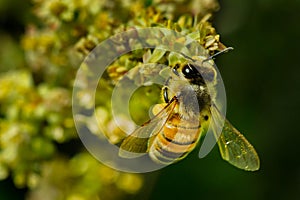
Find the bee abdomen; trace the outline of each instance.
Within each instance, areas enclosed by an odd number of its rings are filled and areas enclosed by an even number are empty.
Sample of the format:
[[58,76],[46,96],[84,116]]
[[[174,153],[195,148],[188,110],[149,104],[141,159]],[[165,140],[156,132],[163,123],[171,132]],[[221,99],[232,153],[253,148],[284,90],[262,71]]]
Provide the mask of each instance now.
[[158,135],[152,144],[149,153],[150,157],[156,162],[162,164],[170,164],[174,162],[178,161],[182,159],[190,152],[194,149],[197,144],[199,137],[200,130],[200,126],[194,127],[196,126],[179,126],[172,123],[168,122],[163,129]]

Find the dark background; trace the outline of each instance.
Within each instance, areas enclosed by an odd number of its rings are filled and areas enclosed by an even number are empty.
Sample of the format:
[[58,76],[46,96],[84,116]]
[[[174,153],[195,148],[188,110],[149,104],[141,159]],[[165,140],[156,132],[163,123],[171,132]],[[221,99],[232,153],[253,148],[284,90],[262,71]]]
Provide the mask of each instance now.
[[[262,0],[232,0],[230,1],[221,1],[221,10],[215,15],[214,24],[221,36],[221,40],[228,46],[233,46],[235,50],[218,57],[216,61],[223,78],[227,94],[227,117],[248,139],[255,147],[259,154],[261,161],[261,169],[257,172],[245,172],[235,168],[221,159],[217,147],[205,158],[198,159],[196,150],[182,162],[165,168],[158,172],[147,174],[148,177],[156,177],[155,181],[150,181],[148,192],[141,195],[143,199],[237,199],[299,199],[300,186],[299,135],[300,119],[299,115],[300,91],[300,68],[299,64],[300,30],[299,20],[300,16],[300,1]],[[23,25],[26,20],[24,12],[28,12],[28,4],[17,1],[11,1],[19,3],[7,3],[1,0],[0,20],[1,32],[6,32],[17,39],[23,31]],[[16,190],[9,179],[0,182],[0,199],[21,199],[25,190]]]
[[221,9],[214,17],[214,25],[221,36],[221,40],[225,45],[235,47],[233,51],[217,57],[216,61],[224,82],[227,94],[227,117],[247,138],[255,147],[261,159],[261,169],[257,172],[246,172],[236,169],[221,159],[217,147],[205,159],[198,159],[196,151],[181,163],[162,169],[150,199],[250,199],[300,199],[300,190],[299,133],[300,119],[299,115],[300,91],[300,67],[299,63],[300,53],[300,27],[299,23],[300,17],[300,1],[260,0],[232,0],[230,1],[221,1]]

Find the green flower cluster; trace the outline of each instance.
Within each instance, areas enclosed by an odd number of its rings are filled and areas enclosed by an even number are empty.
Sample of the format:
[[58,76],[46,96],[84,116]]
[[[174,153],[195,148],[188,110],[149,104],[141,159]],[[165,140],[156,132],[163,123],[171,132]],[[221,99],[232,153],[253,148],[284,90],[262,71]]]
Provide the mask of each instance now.
[[[219,36],[208,20],[213,12],[219,8],[216,0],[142,0],[138,1],[128,0],[104,1],[92,0],[33,0],[33,11],[38,18],[38,22],[28,25],[26,31],[21,41],[21,45],[25,53],[26,64],[8,71],[0,75],[0,179],[4,179],[11,175],[16,186],[30,188],[28,199],[66,199],[70,200],[87,199],[121,199],[125,196],[137,193],[143,187],[143,177],[136,174],[119,173],[101,164],[88,154],[79,143],[72,116],[72,89],[76,72],[83,60],[96,45],[110,36],[123,31],[145,27],[157,27],[168,28],[190,36],[201,44],[211,54],[226,47],[219,41]],[[105,96],[110,97],[114,85],[126,72],[145,63],[154,62],[172,65],[177,60],[169,54],[158,49],[151,50],[144,49],[122,56],[107,69],[106,78],[102,79],[97,90],[101,91],[101,99],[96,93],[96,109],[94,114],[100,121],[87,125],[92,131],[94,126],[100,127],[112,143],[118,143],[124,137],[124,133],[113,121],[110,112],[110,102],[103,101]],[[160,90],[156,87],[143,87],[132,99],[131,107],[135,114],[134,119],[140,123],[145,120],[144,113],[148,111],[148,106],[157,101]],[[90,107],[92,100],[87,92],[78,97],[86,107]],[[136,103],[141,95],[146,95],[148,100],[141,104]],[[124,120],[124,128],[132,127]]]

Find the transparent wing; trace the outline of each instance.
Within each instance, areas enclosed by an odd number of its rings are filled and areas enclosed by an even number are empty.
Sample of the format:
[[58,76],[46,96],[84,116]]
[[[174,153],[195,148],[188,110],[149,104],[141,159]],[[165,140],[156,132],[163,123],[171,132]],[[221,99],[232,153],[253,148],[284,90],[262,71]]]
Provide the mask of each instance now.
[[131,134],[124,139],[121,144],[119,151],[119,156],[125,158],[133,158],[141,156],[147,153],[148,147],[148,142],[150,138],[154,138],[161,130],[169,118],[173,111],[177,103],[177,99],[174,97],[161,111],[150,120],[137,129]]
[[[226,119],[224,125],[222,132],[219,137],[217,136],[219,149],[221,154],[222,158],[238,168],[249,171],[255,171],[259,169],[260,165],[260,161],[257,153],[253,146],[249,143],[245,137]],[[224,120],[224,118],[215,106],[212,106],[212,110],[213,120],[212,126],[213,130],[216,130],[216,125],[221,124],[217,121]]]

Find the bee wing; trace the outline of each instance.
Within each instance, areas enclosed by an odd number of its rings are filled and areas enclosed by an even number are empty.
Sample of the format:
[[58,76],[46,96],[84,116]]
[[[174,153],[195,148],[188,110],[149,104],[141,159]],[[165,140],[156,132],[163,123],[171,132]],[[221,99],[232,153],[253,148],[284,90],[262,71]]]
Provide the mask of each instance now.
[[[238,168],[249,171],[255,171],[259,169],[260,165],[260,161],[257,153],[255,149],[239,131],[225,118],[224,126],[222,131],[219,137],[215,134],[215,135],[218,140],[218,144],[220,152],[222,158]],[[220,124],[219,120],[224,120],[224,118],[216,107],[212,106],[212,126],[214,133],[216,129],[216,125]]]
[[132,158],[139,157],[143,155],[147,152],[148,148],[148,142],[150,138],[154,138],[161,130],[169,118],[173,111],[177,103],[177,99],[174,97],[161,111],[150,120],[137,129],[131,134],[124,139],[121,144],[119,151],[119,156],[125,158]]

